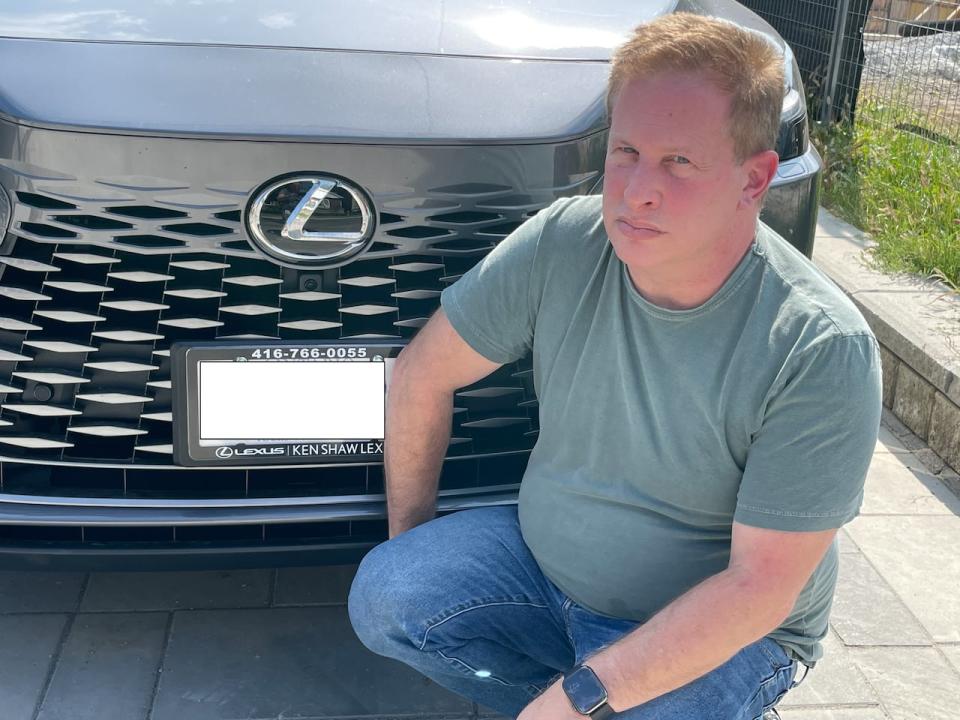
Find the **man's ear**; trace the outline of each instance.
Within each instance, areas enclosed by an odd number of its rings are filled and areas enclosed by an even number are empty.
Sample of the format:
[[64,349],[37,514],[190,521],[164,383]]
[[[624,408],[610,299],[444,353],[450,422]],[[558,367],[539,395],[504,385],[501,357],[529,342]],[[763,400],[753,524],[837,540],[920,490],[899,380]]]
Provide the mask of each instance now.
[[743,172],[742,176],[744,180],[740,202],[741,207],[759,207],[765,194],[776,174],[779,163],[779,157],[775,151],[769,150],[757,153],[749,157],[742,163],[741,168]]

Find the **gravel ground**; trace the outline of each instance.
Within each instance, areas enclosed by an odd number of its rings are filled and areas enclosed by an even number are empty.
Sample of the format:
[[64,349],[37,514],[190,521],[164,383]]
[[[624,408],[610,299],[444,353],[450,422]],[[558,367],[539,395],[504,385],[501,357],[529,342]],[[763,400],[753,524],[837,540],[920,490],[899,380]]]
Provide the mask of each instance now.
[[867,36],[864,43],[865,63],[861,81],[862,95],[893,105],[911,106],[927,116],[925,128],[960,140],[960,31],[913,38],[905,38],[885,36]]
[[921,37],[911,38],[867,36],[864,45],[866,59],[863,78],[872,82],[911,81],[920,80],[926,82],[943,79],[960,85],[960,32],[951,32]]

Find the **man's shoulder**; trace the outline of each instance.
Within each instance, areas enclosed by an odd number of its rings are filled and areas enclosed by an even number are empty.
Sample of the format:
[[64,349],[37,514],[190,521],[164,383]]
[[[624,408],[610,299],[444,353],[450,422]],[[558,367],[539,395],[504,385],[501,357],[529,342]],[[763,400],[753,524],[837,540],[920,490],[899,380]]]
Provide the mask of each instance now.
[[602,225],[602,195],[580,195],[559,198],[541,212],[548,213],[551,219],[568,224],[591,223],[598,222]]
[[561,198],[539,212],[544,215],[540,240],[541,252],[564,252],[579,246],[596,245],[597,236],[605,236],[602,215],[602,197],[598,195]]
[[765,290],[771,297],[767,299],[777,306],[778,323],[801,326],[822,340],[832,337],[851,336],[872,336],[872,331],[863,316],[855,305],[837,285],[808,259],[768,226],[760,223],[758,233],[758,244],[765,259]]

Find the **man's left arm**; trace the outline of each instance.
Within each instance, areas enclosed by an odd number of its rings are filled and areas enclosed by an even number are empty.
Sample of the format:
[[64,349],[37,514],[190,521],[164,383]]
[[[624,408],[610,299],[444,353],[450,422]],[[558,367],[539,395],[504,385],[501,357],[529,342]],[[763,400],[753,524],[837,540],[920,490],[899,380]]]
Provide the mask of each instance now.
[[[735,522],[728,568],[700,583],[665,607],[646,623],[590,658],[587,662],[607,689],[610,707],[619,712],[641,704],[693,681],[724,663],[744,647],[762,638],[781,624],[793,607],[797,597],[830,545],[837,531],[833,529],[813,532],[788,532],[752,527]],[[558,720],[583,718],[571,707],[559,681],[529,704],[518,720]]]
[[[794,606],[796,599],[829,547],[839,527],[857,515],[862,497],[863,483],[876,440],[881,408],[880,362],[876,342],[869,334],[836,336],[799,355],[772,391],[760,426],[753,437],[737,497],[728,568],[704,580],[668,604],[648,622],[586,661],[607,689],[610,707],[618,711],[639,705],[699,678],[781,625]],[[520,715],[521,720],[579,719],[558,682],[537,698]]]

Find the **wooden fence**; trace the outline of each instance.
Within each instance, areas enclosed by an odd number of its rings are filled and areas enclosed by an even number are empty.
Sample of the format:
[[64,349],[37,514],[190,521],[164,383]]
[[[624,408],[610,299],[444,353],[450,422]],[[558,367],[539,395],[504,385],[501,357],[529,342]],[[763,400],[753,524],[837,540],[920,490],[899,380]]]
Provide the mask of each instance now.
[[960,20],[960,3],[956,0],[873,0],[865,32],[870,33],[890,35],[897,34],[902,24],[922,24]]

